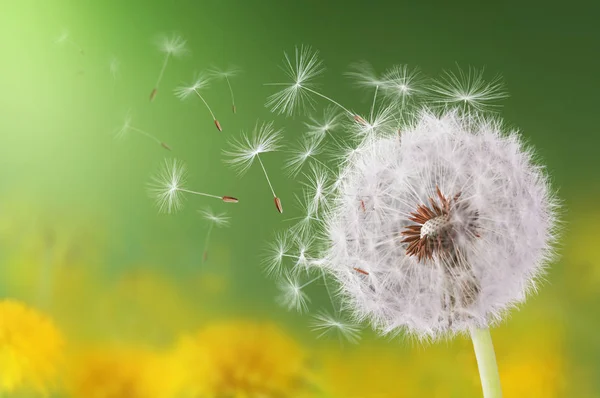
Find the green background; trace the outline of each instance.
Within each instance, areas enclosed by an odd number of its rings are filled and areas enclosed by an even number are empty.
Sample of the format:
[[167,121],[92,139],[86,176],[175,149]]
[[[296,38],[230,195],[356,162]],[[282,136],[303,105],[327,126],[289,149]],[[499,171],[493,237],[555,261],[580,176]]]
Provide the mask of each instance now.
[[[440,364],[452,365],[454,356],[471,350],[465,338],[425,348],[409,341],[380,339],[367,334],[360,345],[339,347],[337,340],[317,340],[308,328],[309,317],[287,312],[275,304],[276,287],[261,271],[260,256],[272,234],[291,224],[283,220],[295,215],[292,194],[301,192],[299,183],[280,172],[286,154],[266,154],[263,159],[285,208],[283,216],[277,213],[259,167],[254,167],[241,179],[222,160],[228,137],[250,130],[257,120],[272,120],[285,129],[285,142],[292,142],[302,134],[301,117],[292,120],[270,114],[263,104],[273,89],[262,84],[285,79],[279,67],[284,52],[306,43],[319,50],[328,70],[320,82],[329,95],[358,110],[369,106],[343,75],[352,61],[369,60],[379,72],[397,63],[419,66],[426,75],[437,77],[442,70],[459,66],[485,67],[488,78],[500,72],[510,93],[501,112],[509,125],[517,126],[548,168],[564,205],[564,230],[560,250],[562,257],[549,271],[543,288],[492,335],[500,340],[497,350],[502,372],[503,349],[544,360],[524,362],[521,385],[544,380],[544,393],[525,390],[521,396],[600,397],[600,340],[598,336],[600,295],[600,209],[598,102],[600,59],[599,7],[590,3],[447,2],[195,1],[154,2],[140,1],[26,1],[3,1],[0,22],[0,214],[2,229],[0,264],[7,276],[0,280],[0,294],[33,302],[35,294],[20,274],[38,266],[27,241],[42,240],[46,229],[67,236],[65,267],[98,269],[95,290],[67,309],[47,308],[79,339],[120,338],[166,344],[173,332],[162,326],[178,299],[193,309],[193,319],[181,326],[190,328],[216,317],[245,317],[276,320],[309,350],[325,346],[349,364],[369,347],[378,347],[404,365],[423,355],[430,359],[395,377],[363,380],[375,396],[479,396],[477,380],[453,375]],[[176,298],[167,302],[155,334],[147,332],[152,319],[127,304],[110,319],[96,319],[82,304],[96,301],[122,278],[149,269],[173,286]],[[175,215],[158,215],[145,186],[165,157],[176,157],[188,164],[190,189],[240,197],[240,204],[231,205],[189,196],[183,211]],[[239,113],[233,116],[225,82],[215,82],[205,93],[224,129],[221,134],[215,129],[205,109],[195,100],[180,102],[171,92],[177,85],[191,80],[195,71],[232,64],[242,67],[244,73],[232,79]],[[163,60],[152,41],[159,33],[179,32],[187,41],[192,54],[170,61],[154,103],[147,101]],[[232,217],[231,227],[213,231],[208,262],[200,264],[207,225],[195,211],[207,205]],[[136,135],[119,143],[111,135],[131,108],[134,126],[156,134],[173,148],[172,154]],[[65,27],[86,55],[53,41]],[[200,282],[208,274],[226,285],[218,295],[207,297],[203,289],[212,282]],[[543,340],[548,333],[557,334],[551,345],[530,354],[527,341]],[[549,354],[560,364],[555,373],[539,376]],[[422,380],[412,392],[402,392],[402,378]],[[113,55],[122,65],[116,80],[111,76],[108,65]],[[127,327],[128,311],[140,317],[143,327]],[[357,364],[350,372],[358,378],[367,372]],[[378,355],[369,356],[368,369],[377,368]],[[446,386],[442,393],[430,390],[436,383]]]

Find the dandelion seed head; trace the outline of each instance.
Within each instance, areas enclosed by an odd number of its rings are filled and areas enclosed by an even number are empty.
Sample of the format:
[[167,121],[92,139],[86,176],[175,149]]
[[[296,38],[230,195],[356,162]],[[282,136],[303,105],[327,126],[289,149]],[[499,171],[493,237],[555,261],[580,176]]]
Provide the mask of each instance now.
[[250,135],[243,133],[239,139],[232,139],[229,144],[230,149],[223,152],[226,157],[225,162],[238,171],[240,175],[246,172],[259,154],[277,151],[280,147],[280,143],[282,139],[282,131],[275,128],[273,122],[265,122],[261,123],[257,122]]
[[430,101],[432,104],[442,108],[451,108],[455,107],[461,110],[465,111],[488,112],[493,111],[499,106],[497,102],[508,97],[499,75],[487,82],[483,77],[484,69],[478,70],[471,68],[466,72],[459,68],[457,72],[446,71],[440,79],[434,81],[430,91]]
[[167,55],[172,56],[178,57],[187,54],[189,51],[186,46],[187,42],[180,36],[176,34],[171,34],[170,36],[162,35],[158,38],[157,43],[159,50]]
[[315,88],[314,83],[314,79],[324,72],[323,62],[319,59],[318,52],[307,46],[301,46],[300,48],[296,47],[293,60],[286,52],[284,55],[283,70],[291,82],[287,83],[273,83],[268,85],[278,85],[286,87],[275,94],[268,97],[266,105],[273,112],[280,114],[293,115],[296,111],[307,108],[314,109],[314,99],[309,91]]
[[207,75],[201,73],[197,73],[194,78],[192,82],[188,85],[182,86],[175,88],[174,93],[180,100],[185,100],[191,95],[196,94],[200,90],[208,87],[210,80]]
[[314,332],[318,333],[318,337],[323,337],[330,334],[336,334],[341,338],[352,344],[356,344],[360,339],[360,328],[357,326],[325,311],[322,311],[313,316],[311,328]]
[[180,161],[176,159],[165,159],[163,166],[157,175],[154,176],[149,184],[148,191],[151,197],[153,197],[160,212],[168,213],[168,214],[176,212],[182,208],[183,204],[183,190],[186,180],[186,169],[184,164]]
[[338,280],[344,301],[357,320],[367,320],[382,333],[397,333],[403,329],[421,338],[435,339],[445,335],[466,332],[471,327],[488,327],[500,321],[509,309],[524,301],[528,293],[533,291],[548,262],[553,258],[558,206],[542,167],[535,163],[533,152],[522,144],[520,136],[515,132],[506,133],[500,121],[454,110],[440,114],[423,111],[414,125],[404,130],[400,140],[397,136],[375,135],[363,141],[340,172],[339,181],[331,195],[329,209],[321,216],[326,238],[320,243],[326,249],[312,256]]

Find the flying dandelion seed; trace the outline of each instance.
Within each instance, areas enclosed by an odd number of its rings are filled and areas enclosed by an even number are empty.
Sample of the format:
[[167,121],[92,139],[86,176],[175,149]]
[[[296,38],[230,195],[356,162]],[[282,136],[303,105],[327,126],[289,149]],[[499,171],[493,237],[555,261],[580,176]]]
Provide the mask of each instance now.
[[362,60],[364,61],[357,62],[350,65],[349,71],[344,74],[348,77],[352,79],[353,82],[357,87],[367,89],[374,89],[376,90],[380,87],[385,83],[383,79],[378,76],[373,67],[369,62]]
[[282,138],[282,131],[275,129],[272,122],[264,123],[260,124],[257,122],[250,136],[243,132],[240,139],[233,139],[230,144],[232,150],[224,151],[224,155],[227,157],[226,162],[236,169],[241,176],[251,167],[255,159],[258,160],[273,195],[276,208],[279,213],[283,212],[282,204],[280,199],[276,194],[265,167],[259,155],[264,153],[277,151],[280,147],[279,143]]
[[230,78],[234,77],[240,74],[241,70],[235,67],[231,66],[226,69],[222,69],[215,67],[210,70],[210,75],[218,79],[224,79],[226,82],[229,90],[232,103],[232,111],[235,115],[237,113],[237,109],[235,103],[234,93],[230,82]]
[[202,262],[206,262],[208,257],[208,249],[210,241],[211,234],[214,227],[225,227],[229,226],[229,222],[230,218],[225,213],[221,213],[217,214],[212,212],[213,211],[209,208],[197,211],[202,215],[202,217],[209,222],[209,226],[204,243],[203,258]]
[[162,147],[167,150],[171,151],[171,147],[162,141],[152,134],[138,128],[132,126],[132,118],[129,112],[126,116],[122,126],[117,129],[115,133],[115,138],[119,140],[123,139],[132,132],[139,134],[157,143]]
[[158,88],[165,72],[168,62],[171,57],[179,57],[187,53],[186,42],[182,37],[172,33],[170,37],[166,36],[162,36],[157,40],[157,44],[159,51],[165,54],[163,63],[156,83],[150,95],[150,101],[153,101],[157,93]]
[[311,327],[313,331],[318,333],[318,337],[323,337],[329,334],[337,334],[339,338],[354,344],[360,340],[360,328],[353,324],[345,321],[338,316],[335,316],[325,311],[322,311],[315,315]]
[[63,30],[60,35],[56,38],[55,43],[59,45],[65,45],[67,44],[71,46],[77,50],[81,55],[84,55],[84,51],[76,42],[71,39],[70,33],[67,29],[63,29]]
[[332,106],[329,106],[324,109],[321,119],[314,116],[309,116],[309,122],[304,123],[307,129],[307,135],[311,136],[315,136],[317,138],[324,138],[328,134],[340,127],[340,119],[339,121],[341,115],[336,107]]
[[300,313],[306,312],[308,309],[308,305],[310,299],[303,290],[304,288],[320,278],[320,276],[310,280],[302,284],[299,280],[299,275],[285,274],[281,276],[277,286],[280,292],[280,294],[277,300],[279,304],[285,307],[289,310],[294,310]]
[[449,108],[457,107],[463,111],[489,112],[500,106],[495,102],[507,98],[508,94],[505,90],[500,76],[497,76],[488,82],[483,78],[484,71],[471,68],[466,72],[458,68],[458,72],[446,71],[440,79],[435,81],[433,85],[430,89],[430,102],[434,105],[444,108]]
[[281,276],[283,260],[286,258],[293,258],[295,257],[289,254],[292,247],[288,234],[281,233],[276,235],[272,242],[269,243],[267,250],[264,256],[265,269],[266,275]]
[[148,191],[151,197],[153,197],[160,212],[169,213],[175,213],[183,207],[183,198],[185,193],[218,199],[227,203],[237,203],[238,199],[231,196],[219,196],[201,192],[189,190],[185,188],[186,178],[186,169],[183,163],[175,159],[166,159],[163,167],[157,175],[152,178]]
[[311,160],[320,161],[315,157],[319,154],[321,150],[320,146],[322,142],[321,138],[315,135],[306,137],[300,139],[296,146],[288,151],[290,157],[286,162],[284,167],[287,171],[287,174],[291,176],[296,176],[301,170],[305,163]]
[[312,96],[318,96],[343,110],[347,114],[358,123],[363,123],[364,119],[359,115],[349,110],[338,102],[323,94],[315,90],[314,79],[323,73],[324,69],[322,62],[318,56],[318,51],[313,50],[307,46],[301,46],[300,48],[296,47],[294,60],[290,59],[287,53],[284,53],[284,63],[282,69],[290,79],[292,83],[268,83],[264,85],[277,86],[286,86],[282,90],[270,96],[267,100],[266,106],[273,112],[290,116],[294,115],[296,111],[306,108],[314,109],[316,100]]
[[114,80],[116,80],[119,74],[120,68],[120,62],[118,58],[114,57],[112,57],[109,62],[109,69],[110,73]]
[[175,94],[180,100],[184,100],[195,94],[199,97],[204,104],[213,119],[215,125],[218,130],[222,133],[222,128],[219,122],[204,97],[200,94],[200,90],[208,87],[209,81],[207,77],[201,74],[197,74],[193,82],[188,86],[181,86],[175,89]]
[[[297,237],[293,247],[278,253],[273,246],[271,260],[267,259],[267,268],[276,270],[280,304],[290,309],[306,310],[308,300],[299,275],[315,269],[336,282],[335,295],[329,294],[330,300],[340,300],[342,305],[334,305],[335,319],[325,315],[317,318],[315,328],[327,332],[342,328],[336,308],[350,309],[353,321],[368,322],[378,333],[394,335],[403,332],[422,340],[433,340],[465,333],[471,334],[485,398],[501,397],[501,390],[489,328],[498,324],[512,308],[525,301],[529,293],[534,292],[545,268],[554,257],[559,205],[543,167],[536,164],[533,150],[523,144],[518,132],[507,131],[497,114],[489,117],[483,113],[494,109],[496,101],[507,96],[498,78],[483,80],[483,71],[450,73],[426,87],[426,81],[415,69],[397,65],[379,77],[368,70],[356,73],[359,85],[374,91],[367,117],[353,116],[356,123],[341,123],[342,134],[330,135],[316,154],[309,149],[299,151],[288,167],[300,166],[309,159],[313,168],[320,168],[306,175],[308,188],[301,197],[303,214],[285,235]],[[296,65],[286,55],[286,71],[294,83],[270,97],[269,104],[274,112],[290,114],[305,104],[315,105],[308,99],[314,74],[303,80],[303,70],[323,70],[314,52],[297,49]],[[310,136],[323,136],[329,131],[313,121]],[[331,158],[322,163],[312,161],[326,155]],[[334,143],[331,152],[325,146]]]

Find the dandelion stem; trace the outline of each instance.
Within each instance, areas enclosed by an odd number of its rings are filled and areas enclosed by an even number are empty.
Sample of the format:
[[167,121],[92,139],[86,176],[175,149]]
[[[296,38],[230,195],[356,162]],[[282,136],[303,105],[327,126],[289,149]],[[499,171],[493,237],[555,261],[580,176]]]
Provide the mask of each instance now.
[[216,118],[210,107],[203,97],[201,95],[197,90],[198,89],[194,89],[194,91],[203,102],[209,111],[214,121]]
[[225,79],[226,81],[230,92],[232,103],[233,108],[235,109],[235,105],[234,94],[229,80],[227,76],[225,76]]
[[207,252],[210,238],[214,223],[211,223],[207,232],[207,234],[205,240],[203,254],[203,262],[207,261],[206,260]]
[[299,291],[300,290],[309,285],[320,278],[322,277],[320,276],[318,276],[314,278],[305,283],[299,287]]
[[161,81],[165,70],[170,56],[170,52],[165,55],[165,58],[156,83],[155,88],[157,89]]
[[372,123],[373,121],[373,115],[376,102],[379,87],[377,84],[375,91],[372,105],[370,113],[370,119]]
[[258,159],[263,171],[268,183],[272,193],[275,198],[277,198],[272,185],[268,176],[265,168],[262,161],[259,156],[260,155],[257,155],[257,159]]
[[162,145],[162,141],[161,141],[153,135],[135,127],[129,126],[129,128],[133,131],[137,132],[155,141],[159,144]]
[[495,355],[491,336],[488,328],[482,329],[472,328],[470,332],[478,365],[483,392],[484,398],[501,398],[502,394],[500,380]]
[[208,197],[216,198],[222,200],[223,197],[204,193],[201,192],[193,191],[181,188],[177,188],[179,191],[197,195]]
[[328,97],[320,93],[305,86],[302,86],[302,88],[320,97],[329,101],[342,109],[351,116],[354,117],[355,113],[352,112],[343,106],[339,103]]

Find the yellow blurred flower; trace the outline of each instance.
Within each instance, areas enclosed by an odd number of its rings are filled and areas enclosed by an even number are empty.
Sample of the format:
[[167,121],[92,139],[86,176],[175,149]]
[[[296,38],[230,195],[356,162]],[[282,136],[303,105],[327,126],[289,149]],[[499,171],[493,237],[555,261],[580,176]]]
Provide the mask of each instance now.
[[72,359],[70,368],[66,376],[66,384],[69,395],[74,398],[167,398],[172,396],[171,381],[167,376],[168,372],[162,357],[154,352],[142,348],[132,347],[121,348],[115,347],[102,347],[88,350],[80,353]]
[[310,374],[307,365],[307,354],[294,340],[275,324],[238,321],[211,324],[194,335],[182,338],[175,352],[174,360],[184,376],[180,392],[185,397],[215,397],[255,398],[315,396],[308,395]]
[[32,389],[44,394],[55,380],[61,364],[64,345],[62,335],[49,318],[20,302],[12,300],[0,300],[0,392],[11,392],[21,388]]

